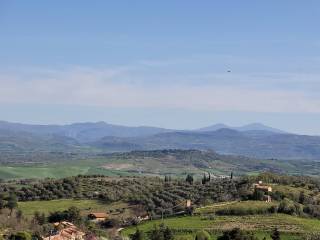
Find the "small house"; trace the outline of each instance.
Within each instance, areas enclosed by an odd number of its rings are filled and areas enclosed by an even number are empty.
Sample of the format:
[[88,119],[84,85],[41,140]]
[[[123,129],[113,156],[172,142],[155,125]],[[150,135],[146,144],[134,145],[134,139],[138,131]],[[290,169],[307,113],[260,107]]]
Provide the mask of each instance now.
[[261,182],[263,181],[260,181],[256,184],[254,184],[254,190],[257,191],[264,193],[263,194],[263,200],[267,202],[271,202],[272,200],[270,195],[272,192],[272,187],[267,185],[265,185]]
[[89,219],[93,221],[103,221],[107,219],[108,218],[108,214],[106,213],[101,212],[97,212],[95,213],[91,213],[88,215],[88,219]]

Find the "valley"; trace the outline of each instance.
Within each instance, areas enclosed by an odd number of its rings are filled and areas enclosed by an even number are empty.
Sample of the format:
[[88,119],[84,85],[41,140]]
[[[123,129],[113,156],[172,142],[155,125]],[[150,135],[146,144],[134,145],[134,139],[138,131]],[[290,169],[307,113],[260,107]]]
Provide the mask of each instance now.
[[200,176],[205,172],[209,172],[214,175],[219,176],[229,175],[232,172],[237,175],[248,174],[255,174],[268,171],[279,173],[287,173],[295,175],[304,175],[317,176],[320,169],[320,162],[308,160],[288,160],[266,159],[257,159],[243,156],[219,154],[213,151],[195,150],[184,150],[171,149],[167,150],[141,151],[136,151],[120,153],[78,154],[67,155],[59,154],[50,154],[43,158],[30,158],[27,162],[25,158],[15,158],[10,161],[0,163],[0,179],[33,178],[59,178],[71,176],[75,176],[81,174],[86,175],[99,174],[107,176],[138,176],[142,175],[157,176],[173,175],[174,176],[184,176],[187,172]]

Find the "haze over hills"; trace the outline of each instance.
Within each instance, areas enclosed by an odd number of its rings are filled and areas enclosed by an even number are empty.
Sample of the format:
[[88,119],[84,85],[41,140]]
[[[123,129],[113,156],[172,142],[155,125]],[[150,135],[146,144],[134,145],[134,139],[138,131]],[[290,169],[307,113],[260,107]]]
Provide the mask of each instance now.
[[286,132],[279,129],[273,128],[260,123],[253,123],[238,127],[233,127],[223,124],[219,123],[221,124],[217,124],[202,128],[198,129],[198,131],[214,131],[225,128],[240,131],[268,131],[274,133],[284,133]]
[[219,153],[228,154],[234,154],[266,159],[272,158],[283,159],[311,159],[316,160],[320,159],[320,137],[289,134],[284,134],[272,133],[264,131],[239,131],[228,129],[219,129],[219,130],[208,132],[173,132],[163,133],[145,137],[121,139],[117,139],[117,141],[111,141],[109,137],[103,138],[97,142],[93,143],[93,146],[106,149],[110,148],[114,151],[117,151],[117,147],[116,142],[120,143],[118,147],[121,148],[125,144],[135,144],[137,149],[144,150],[167,149],[171,148],[180,149],[189,149],[214,150]]
[[129,127],[125,126],[108,124],[104,122],[90,123],[77,123],[66,125],[34,125],[4,122],[0,122],[0,148],[2,152],[10,153],[31,152],[39,151],[44,152],[53,152],[57,151],[64,152],[123,152],[137,150],[178,149],[188,149],[211,150],[224,154],[234,154],[263,159],[275,158],[278,159],[297,159],[320,160],[320,137],[316,136],[311,136],[291,134],[257,123],[247,125],[240,127],[231,127],[221,124],[195,130],[177,130],[152,127]]
[[0,121],[0,130],[8,130],[16,132],[27,132],[32,134],[44,136],[45,135],[59,135],[73,138],[80,142],[87,142],[94,141],[106,136],[125,137],[134,137],[151,135],[164,132],[168,132],[169,130],[161,128],[144,126],[134,127],[130,127],[118,125],[110,124],[103,122],[96,122],[76,123],[65,125],[35,125],[29,124],[13,123],[2,121]]
[[[184,130],[166,129],[157,127],[145,126],[131,127],[112,124],[109,124],[105,122],[91,122],[77,123],[62,125],[41,125],[31,124],[13,123],[5,121],[0,121],[0,130],[8,130],[16,132],[26,132],[38,135],[46,135],[51,134],[58,135],[62,135],[76,139],[82,142],[88,142],[96,140],[106,136],[123,137],[138,137],[152,135],[167,132],[176,132]],[[198,132],[202,132],[215,131],[221,129],[231,129],[239,131],[267,131],[275,133],[285,133],[284,131],[264,125],[260,123],[253,123],[238,127],[232,127],[221,123],[189,131]]]

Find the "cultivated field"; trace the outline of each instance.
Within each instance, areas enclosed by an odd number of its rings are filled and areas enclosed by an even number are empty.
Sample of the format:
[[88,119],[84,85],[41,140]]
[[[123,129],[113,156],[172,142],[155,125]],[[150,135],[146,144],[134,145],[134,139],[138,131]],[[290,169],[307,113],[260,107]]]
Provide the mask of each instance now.
[[[238,227],[244,230],[248,230],[256,232],[260,236],[268,236],[271,229],[277,227],[282,232],[284,236],[290,236],[290,238],[311,232],[320,232],[320,221],[315,219],[309,219],[281,214],[271,214],[269,215],[259,215],[237,216],[218,216],[212,217],[196,216],[180,217],[164,219],[163,223],[183,235],[193,235],[196,231],[204,229],[210,232],[215,236],[216,236],[225,230],[229,230],[233,228]],[[161,224],[163,220],[155,220],[153,221],[146,222],[138,226],[139,229],[148,232],[153,228],[155,224]],[[124,236],[131,234],[136,231],[136,227],[130,227],[123,231]]]
[[237,215],[243,215],[241,214],[248,215],[254,213],[266,213],[270,207],[278,205],[278,202],[272,201],[274,202],[268,203],[267,203],[263,201],[234,201],[230,202],[226,202],[214,204],[203,207],[196,209],[195,213],[198,214],[216,214],[223,211],[224,212],[230,212],[230,214]]

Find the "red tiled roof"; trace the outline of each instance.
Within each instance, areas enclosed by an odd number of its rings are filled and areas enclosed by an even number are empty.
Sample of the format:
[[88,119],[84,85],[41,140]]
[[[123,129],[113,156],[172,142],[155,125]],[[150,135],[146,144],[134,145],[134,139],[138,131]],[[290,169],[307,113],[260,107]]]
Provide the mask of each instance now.
[[96,218],[107,218],[108,216],[108,214],[106,213],[90,213],[90,216],[92,216]]

